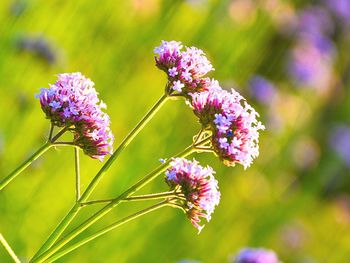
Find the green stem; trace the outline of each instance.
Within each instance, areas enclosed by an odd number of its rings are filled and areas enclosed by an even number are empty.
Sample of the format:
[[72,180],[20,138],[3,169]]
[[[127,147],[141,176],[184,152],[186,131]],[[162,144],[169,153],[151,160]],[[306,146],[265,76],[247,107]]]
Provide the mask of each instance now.
[[86,189],[79,200],[72,208],[65,217],[51,234],[46,241],[34,256],[33,259],[37,258],[41,254],[52,246],[75,217],[81,208],[80,204],[87,201],[90,196],[95,188],[106,173],[110,167],[120,154],[144,127],[153,117],[155,114],[162,106],[167,101],[168,95],[164,94],[149,111],[135,127],[125,138],[118,147],[113,154],[107,161],[100,170],[95,176]]
[[198,150],[200,152],[214,152],[214,150],[212,148],[208,147],[196,147],[195,150]]
[[48,141],[40,148],[33,154],[24,162],[16,169],[10,174],[0,182],[0,191],[4,188],[13,180],[24,170],[31,164],[39,157],[44,153],[52,146],[50,141]]
[[75,167],[76,183],[75,187],[76,189],[76,200],[77,202],[80,198],[80,171],[79,154],[79,148],[75,147],[74,146],[75,160]]
[[142,210],[136,213],[126,217],[112,224],[93,234],[79,241],[78,242],[59,251],[46,261],[48,262],[48,263],[56,260],[60,258],[70,252],[91,241],[101,236],[122,225],[141,216],[160,208],[169,205],[168,201],[164,201],[157,204]]
[[[152,194],[140,195],[125,198],[121,201],[141,201],[158,199],[165,198],[173,197],[175,198],[177,197],[179,193],[175,193],[174,191],[170,191],[168,192],[164,192]],[[113,199],[106,199],[89,201],[84,203],[81,203],[81,206],[84,207],[90,205],[108,203],[112,202],[116,199],[115,198]]]
[[50,129],[48,139],[48,141],[51,141],[54,129],[54,126],[52,122],[50,124]]
[[179,204],[171,202],[170,201],[168,205],[170,206],[181,210],[186,214],[186,209],[185,211],[184,207]]
[[66,127],[62,129],[52,138],[53,125],[50,128],[50,135],[49,133],[50,140],[49,140],[40,148],[33,154],[23,163],[9,175],[0,182],[0,191],[4,188],[14,179],[24,170],[51,147],[54,142],[67,131],[68,127]]
[[59,139],[66,131],[70,129],[69,127],[65,127],[61,129],[55,136],[51,138],[50,143],[55,143],[57,139]]
[[196,136],[194,136],[193,140],[193,144],[196,144],[201,138],[204,130],[203,125],[200,130]]
[[19,263],[20,263],[20,261],[17,256],[12,249],[5,239],[1,233],[0,234],[0,242],[11,257],[12,258],[14,262]]
[[[129,188],[116,198],[113,201],[97,212],[84,222],[72,231],[50,248],[38,257],[33,259],[32,262],[42,262],[44,261],[55,253],[66,244],[93,224],[108,213],[121,202],[126,198],[130,196],[134,193],[153,180],[158,176],[166,171],[171,161],[171,157],[163,164],[157,167],[156,169]],[[174,157],[183,157],[187,156],[192,153],[195,146],[191,145],[182,152]]]
[[66,146],[80,148],[73,142],[56,142],[52,144],[54,145],[52,146]]
[[107,171],[120,154],[136,136],[145,126],[153,117],[156,113],[166,101],[168,97],[167,96],[166,94],[161,97],[151,109],[142,119],[136,126],[126,137],[119,146],[110,158],[101,169],[93,179],[85,191],[82,196],[81,201],[82,202],[86,201],[98,184]]

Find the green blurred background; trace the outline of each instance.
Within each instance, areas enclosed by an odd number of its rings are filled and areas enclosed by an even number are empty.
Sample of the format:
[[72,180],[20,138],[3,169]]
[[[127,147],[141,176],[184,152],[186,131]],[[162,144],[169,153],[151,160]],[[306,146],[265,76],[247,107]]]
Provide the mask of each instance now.
[[[331,81],[322,89],[300,87],[288,77],[285,66],[289,51],[295,41],[288,28],[296,18],[298,11],[310,5],[318,5],[318,1],[238,0],[228,1],[133,0],[127,1],[104,0],[48,1],[39,0],[17,1],[3,0],[0,4],[0,178],[4,177],[46,141],[49,125],[34,96],[41,88],[55,82],[58,73],[79,71],[94,81],[100,96],[107,104],[117,145],[150,107],[162,94],[166,79],[165,75],[155,67],[153,48],[159,45],[161,40],[178,40],[189,46],[197,46],[205,51],[216,70],[211,74],[225,88],[237,88],[259,112],[267,128],[261,135],[260,156],[246,172],[241,166],[232,168],[226,167],[210,154],[194,155],[203,165],[209,164],[215,169],[222,195],[221,203],[200,235],[179,210],[164,208],[125,225],[63,257],[57,262],[177,262],[186,258],[206,262],[227,262],[242,246],[273,248],[283,262],[325,262],[348,263],[350,256],[350,225],[349,166],[344,155],[337,153],[329,139],[338,124],[348,127],[350,114],[348,73],[350,62],[348,29],[336,29],[331,38],[337,51],[332,68]],[[23,261],[29,260],[74,202],[74,149],[60,148],[50,150],[0,193],[0,231]],[[199,129],[199,124],[188,106],[182,100],[168,102],[115,163],[91,199],[113,197],[158,165],[160,158],[167,158],[180,151],[191,143],[192,137]],[[256,74],[262,75],[275,84],[274,96],[268,104],[257,101],[249,89],[249,80]],[[88,231],[92,233],[103,226],[148,204],[123,204]],[[81,162],[82,185],[84,188],[103,164],[83,155]],[[166,190],[164,179],[160,178],[139,193],[147,193]],[[75,221],[75,225],[100,206],[85,209]],[[0,262],[12,262],[4,250],[0,247]]]

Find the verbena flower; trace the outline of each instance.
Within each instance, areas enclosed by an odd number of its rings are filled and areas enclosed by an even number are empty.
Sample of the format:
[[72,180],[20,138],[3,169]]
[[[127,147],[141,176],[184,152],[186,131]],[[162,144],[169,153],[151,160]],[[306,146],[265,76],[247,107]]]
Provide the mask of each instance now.
[[272,250],[268,250],[260,248],[257,249],[253,248],[245,248],[240,251],[237,256],[233,258],[233,262],[236,263],[278,263],[281,261],[279,261],[277,256]]
[[108,115],[101,110],[107,107],[103,102],[99,100],[98,95],[94,87],[94,83],[89,79],[78,72],[72,73],[59,74],[56,83],[47,88],[41,89],[41,93],[36,96],[40,99],[41,107],[44,112],[53,125],[60,127],[69,127],[74,135],[74,143],[83,149],[86,154],[93,158],[97,158],[102,160],[105,155],[112,152],[112,147],[114,138],[110,128],[110,120]]
[[214,151],[223,162],[229,166],[234,166],[236,162],[242,164],[245,168],[249,167],[253,160],[259,153],[258,138],[259,140],[259,130],[263,130],[264,126],[257,120],[258,114],[244,99],[239,93],[234,90],[229,91],[216,89],[218,90],[214,90],[191,94],[192,98],[191,106],[203,127],[210,127],[212,133],[211,144]]
[[165,72],[168,77],[168,92],[170,93],[175,91],[182,95],[188,95],[188,93],[201,91],[206,89],[206,80],[203,78],[206,74],[214,69],[202,50],[195,47],[187,47],[183,50],[183,46],[181,42],[171,41],[162,41],[163,44],[153,50],[158,56],[155,57],[157,67]]
[[170,167],[166,172],[166,181],[171,188],[175,189],[179,188],[183,194],[185,198],[182,205],[186,212],[188,217],[193,225],[200,231],[204,226],[199,224],[201,220],[200,217],[204,218],[209,222],[216,206],[219,204],[220,198],[220,193],[218,189],[218,183],[213,174],[215,173],[211,167],[202,167],[196,160],[190,161],[183,158],[175,158],[170,162]]

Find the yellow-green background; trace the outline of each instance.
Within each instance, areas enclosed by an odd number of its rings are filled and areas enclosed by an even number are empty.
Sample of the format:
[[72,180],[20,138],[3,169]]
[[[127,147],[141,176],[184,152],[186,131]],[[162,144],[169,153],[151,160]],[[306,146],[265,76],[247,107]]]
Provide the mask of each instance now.
[[[101,97],[107,104],[117,145],[142,116],[162,94],[166,79],[164,73],[155,68],[153,49],[162,39],[182,41],[186,45],[194,45],[206,51],[216,70],[211,74],[226,88],[236,86],[260,112],[262,121],[267,123],[271,110],[250,100],[246,82],[256,73],[262,73],[275,80],[282,99],[272,110],[282,124],[282,129],[271,126],[261,134],[260,156],[246,172],[241,166],[227,168],[209,153],[194,156],[204,165],[214,166],[222,195],[221,203],[200,235],[179,210],[164,208],[125,225],[63,257],[59,262],[173,262],[183,259],[191,259],[206,262],[225,262],[242,247],[248,246],[272,248],[284,262],[314,262],[347,263],[350,257],[350,217],[347,187],[339,187],[328,194],[328,186],[335,180],[337,185],[345,186],[349,171],[328,146],[329,127],[336,121],[349,121],[348,90],[342,85],[340,93],[317,96],[313,90],[297,89],[286,80],[282,68],[290,42],[280,38],[271,20],[272,12],[258,8],[237,20],[231,6],[232,1],[202,1],[156,0],[104,0],[81,0],[73,1],[51,0],[12,1],[4,0],[0,2],[0,178],[4,177],[44,142],[50,125],[34,96],[42,88],[55,81],[57,73],[79,71],[93,80]],[[50,150],[0,193],[0,231],[23,261],[29,260],[54,227],[74,203],[74,157],[72,148],[59,148]],[[94,194],[93,199],[113,197],[158,165],[160,158],[170,157],[191,143],[192,137],[200,127],[187,104],[180,100],[168,102],[115,163]],[[44,37],[57,55],[57,61],[51,65],[38,56],[18,49],[18,38]],[[148,204],[123,204],[88,231],[93,231]],[[82,186],[86,187],[89,181],[103,164],[84,156],[81,161]],[[316,159],[308,169],[302,168],[306,157],[303,146],[306,142],[314,146]],[[156,182],[144,189],[143,193],[167,190],[160,177]],[[340,61],[335,70],[340,76],[346,62],[346,49],[339,51]],[[74,222],[78,223],[96,208],[87,208]],[[0,262],[12,262],[4,250],[0,248]]]

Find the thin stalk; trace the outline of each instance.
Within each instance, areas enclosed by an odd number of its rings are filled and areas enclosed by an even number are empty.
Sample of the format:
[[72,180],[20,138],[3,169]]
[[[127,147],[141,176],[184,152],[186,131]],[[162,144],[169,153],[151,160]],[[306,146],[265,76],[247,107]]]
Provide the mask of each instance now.
[[16,169],[0,182],[0,191],[4,188],[13,180],[24,170],[31,164],[39,157],[44,153],[52,146],[50,141],[48,141],[40,148],[34,153],[24,162]]
[[[49,140],[40,148],[34,153],[24,162],[16,169],[10,174],[0,182],[0,191],[4,188],[14,179],[24,170],[51,147],[54,142],[67,131],[68,127],[66,127],[62,129],[50,140]],[[52,137],[52,134],[53,126],[51,126],[50,131],[49,137]]]
[[170,201],[168,205],[170,206],[181,210],[185,213],[186,213],[186,211],[183,206],[182,206],[179,204],[171,202]]
[[59,131],[55,136],[51,138],[50,142],[53,143],[58,139],[68,130],[69,130],[69,127],[65,127]]
[[196,136],[194,138],[193,144],[196,144],[199,140],[203,133],[204,127],[203,129],[203,125],[200,130]]
[[50,125],[50,129],[48,139],[48,141],[51,141],[53,135],[54,127],[53,123],[51,121]]
[[[169,191],[171,192],[165,192],[152,194],[140,195],[129,197],[127,197],[120,201],[141,201],[158,199],[165,198],[173,197],[175,198],[177,197],[179,193],[175,193],[174,191]],[[84,203],[81,203],[81,206],[84,207],[90,205],[105,203],[109,203],[114,201],[116,199],[114,198],[112,199],[106,199],[89,201]]]
[[73,142],[56,142],[51,144],[54,146],[68,146],[73,147],[73,146],[77,148],[78,146]]
[[15,263],[20,263],[20,261],[17,256],[12,249],[5,239],[1,233],[0,234],[0,242],[11,257]]
[[84,192],[79,200],[72,208],[51,234],[45,242],[34,256],[33,259],[37,258],[39,255],[51,247],[57,240],[75,217],[81,208],[80,203],[86,202],[100,181],[107,172],[110,167],[120,154],[144,127],[153,117],[156,113],[164,104],[167,101],[168,95],[164,94],[155,104],[128,135],[124,139],[115,151],[92,180]]
[[75,157],[75,168],[76,182],[75,186],[76,194],[76,200],[77,202],[80,198],[80,170],[79,153],[79,148],[75,147],[74,149]]
[[[39,256],[30,262],[42,262],[49,258],[66,244],[89,227],[108,213],[115,207],[124,199],[130,196],[134,193],[153,180],[158,176],[166,171],[171,161],[170,157],[165,163],[160,165],[156,169],[129,188],[116,198],[113,201],[97,212],[81,224],[60,240],[54,245]],[[194,145],[191,145],[182,152],[174,157],[183,157],[187,156],[193,152]]]
[[213,149],[209,147],[196,147],[195,150],[202,152],[213,152]]
[[136,213],[126,217],[112,224],[93,234],[85,238],[70,246],[68,246],[63,249],[59,251],[46,261],[47,262],[53,262],[58,259],[70,252],[91,241],[103,235],[128,222],[148,213],[156,210],[162,207],[169,205],[168,201],[164,201],[152,206],[151,206]]
[[211,136],[207,136],[209,137],[206,137],[200,141],[194,144],[194,149],[199,149],[203,146],[204,146],[209,142],[211,141]]

